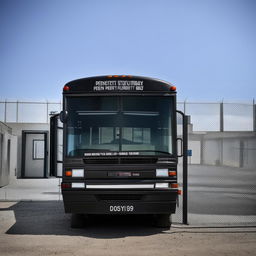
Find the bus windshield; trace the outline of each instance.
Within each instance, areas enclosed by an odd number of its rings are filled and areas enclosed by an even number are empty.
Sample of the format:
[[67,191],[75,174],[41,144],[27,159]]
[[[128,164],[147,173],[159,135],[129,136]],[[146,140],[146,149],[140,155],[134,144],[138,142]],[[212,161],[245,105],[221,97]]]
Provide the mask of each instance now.
[[84,157],[87,153],[100,152],[133,152],[142,155],[149,155],[172,154],[173,150],[172,121],[174,117],[174,103],[172,97],[158,96],[85,96],[81,97],[67,97],[66,108],[68,115],[66,138],[67,147],[66,148],[66,156],[71,157]]

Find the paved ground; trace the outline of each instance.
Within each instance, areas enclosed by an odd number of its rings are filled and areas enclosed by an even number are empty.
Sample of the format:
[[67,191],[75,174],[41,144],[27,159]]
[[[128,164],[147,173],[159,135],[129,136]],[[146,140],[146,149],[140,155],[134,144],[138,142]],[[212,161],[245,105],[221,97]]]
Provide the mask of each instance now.
[[246,227],[213,228],[201,227],[186,227],[179,225],[173,226],[170,230],[155,228],[151,227],[151,221],[143,216],[135,218],[124,216],[118,218],[110,217],[106,217],[102,218],[96,217],[92,219],[88,227],[84,229],[71,229],[69,226],[70,216],[63,214],[62,202],[58,201],[35,201],[33,202],[0,202],[0,252],[1,256],[15,255],[20,256],[24,255],[28,256],[33,255],[99,255],[143,255],[147,256],[166,255],[208,256],[225,255],[235,256],[246,255],[255,255],[256,247],[256,226]]
[[[256,224],[256,170],[251,170],[227,167],[206,166],[194,165],[189,165],[189,196],[188,200],[189,204],[189,223],[198,225],[213,224]],[[11,184],[0,189],[0,200],[62,200],[59,188],[60,179],[50,178],[52,179],[26,179],[12,180]],[[177,223],[181,222],[182,210],[181,212],[182,201],[180,196],[179,201],[180,208],[177,208],[177,213],[173,217],[173,221]],[[181,175],[181,167],[179,172]],[[180,176],[180,181],[182,180]]]
[[188,180],[189,184],[189,212],[196,214],[226,215],[247,216],[256,215],[256,170],[227,167],[205,166],[197,165],[189,166],[189,176]]
[[60,179],[58,178],[51,178],[47,179],[11,179],[11,180],[10,184],[4,187],[0,188],[0,201],[3,200],[16,200],[14,201],[23,200],[60,200],[61,198],[60,188],[59,183],[60,185]]

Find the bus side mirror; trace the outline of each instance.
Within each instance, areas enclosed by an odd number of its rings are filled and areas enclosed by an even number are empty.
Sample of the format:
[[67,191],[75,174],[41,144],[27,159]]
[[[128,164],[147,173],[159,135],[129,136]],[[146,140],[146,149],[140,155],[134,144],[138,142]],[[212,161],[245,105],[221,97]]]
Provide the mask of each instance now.
[[59,115],[60,120],[62,123],[66,123],[68,119],[68,112],[66,111],[61,111]]

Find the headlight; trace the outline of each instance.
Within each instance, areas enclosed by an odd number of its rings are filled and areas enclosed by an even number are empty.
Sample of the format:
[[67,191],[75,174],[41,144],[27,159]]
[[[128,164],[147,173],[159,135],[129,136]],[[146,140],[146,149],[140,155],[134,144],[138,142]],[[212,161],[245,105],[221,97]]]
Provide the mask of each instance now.
[[168,171],[168,169],[156,169],[156,177],[168,177],[169,176]]
[[84,177],[84,169],[72,169],[72,177]]

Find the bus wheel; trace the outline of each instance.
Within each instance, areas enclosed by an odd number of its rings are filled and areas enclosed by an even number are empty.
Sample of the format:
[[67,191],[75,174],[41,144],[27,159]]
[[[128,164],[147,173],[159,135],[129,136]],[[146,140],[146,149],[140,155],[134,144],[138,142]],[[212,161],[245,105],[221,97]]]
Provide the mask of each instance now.
[[72,214],[71,219],[71,228],[81,228],[85,227],[86,223],[86,219],[84,215],[85,214]]
[[171,221],[171,215],[169,214],[157,214],[156,217],[156,227],[165,228],[170,228],[172,222]]

